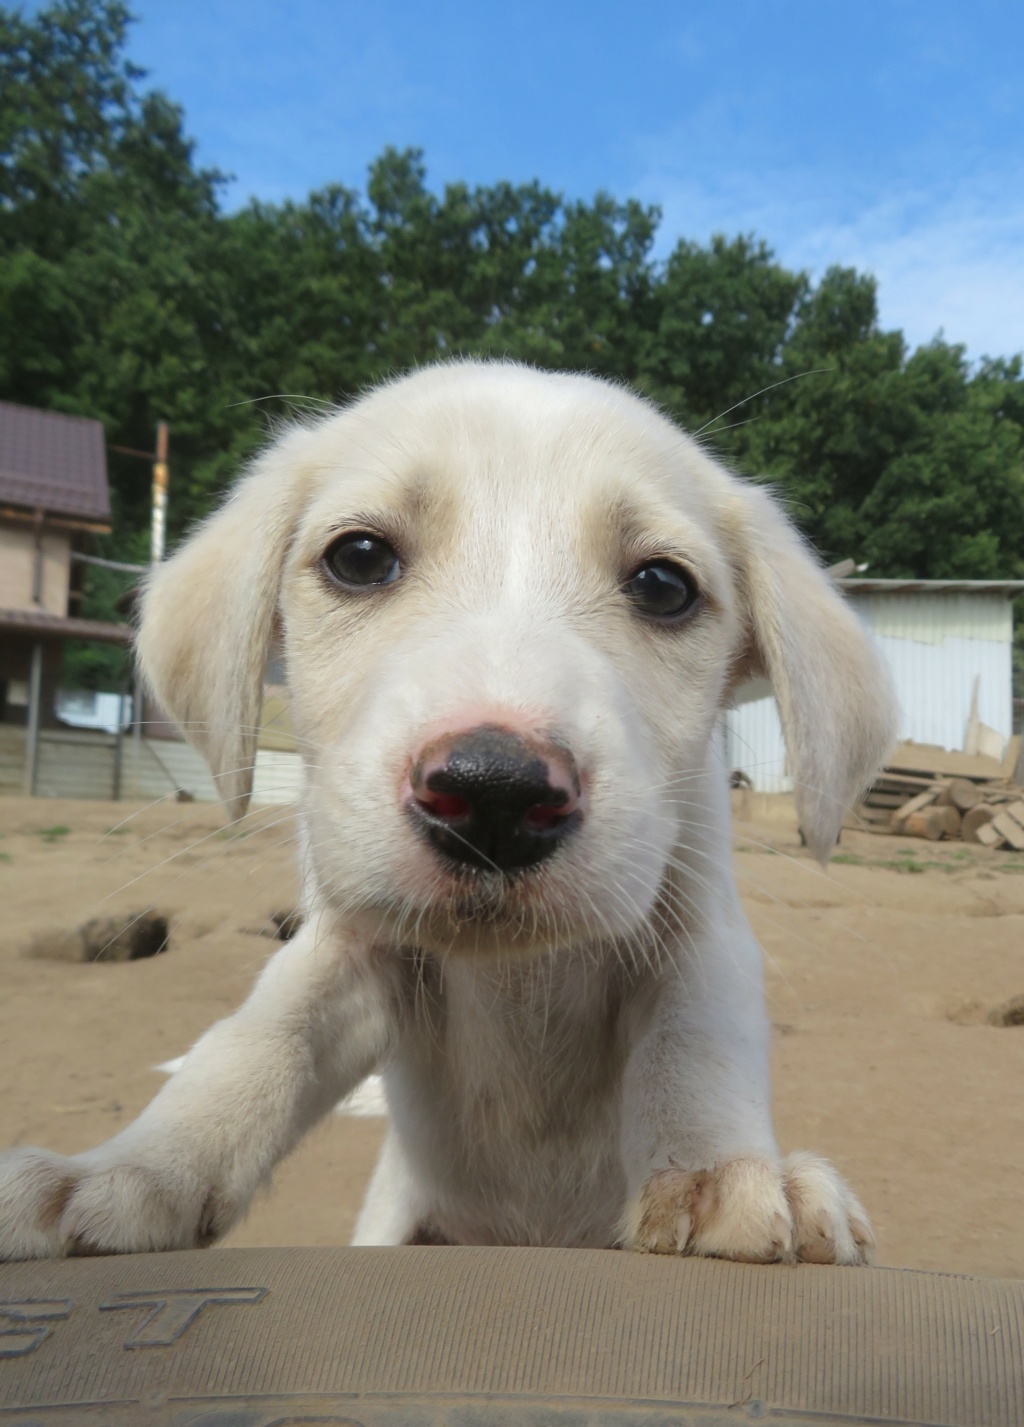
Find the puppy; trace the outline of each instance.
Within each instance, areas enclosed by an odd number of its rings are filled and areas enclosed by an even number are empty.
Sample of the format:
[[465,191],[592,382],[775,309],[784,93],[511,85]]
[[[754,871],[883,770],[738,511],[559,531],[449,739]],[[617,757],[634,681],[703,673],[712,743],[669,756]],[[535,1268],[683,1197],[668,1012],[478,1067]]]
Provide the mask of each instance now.
[[864,1262],[873,1241],[864,1211],[831,1166],[807,1153],[781,1158],[773,1135],[761,959],[731,875],[726,773],[715,750],[715,727],[737,681],[760,672],[772,677],[795,775],[801,824],[813,850],[825,857],[848,805],[887,751],[894,726],[888,678],[857,624],[767,492],[734,478],[651,406],[612,384],[509,365],[465,363],[436,366],[381,387],[345,411],[281,434],[222,507],[154,577],[147,594],[138,652],[155,694],[208,759],[233,818],[248,806],[267,641],[281,638],[304,761],[304,928],[268,965],[243,1008],[208,1032],[136,1122],[97,1150],[71,1158],[26,1148],[0,1158],[0,1258],[192,1248],[223,1236],[305,1132],[373,1070],[384,1073],[391,1128],[359,1222],[355,1242],[593,1246],[766,1261]]

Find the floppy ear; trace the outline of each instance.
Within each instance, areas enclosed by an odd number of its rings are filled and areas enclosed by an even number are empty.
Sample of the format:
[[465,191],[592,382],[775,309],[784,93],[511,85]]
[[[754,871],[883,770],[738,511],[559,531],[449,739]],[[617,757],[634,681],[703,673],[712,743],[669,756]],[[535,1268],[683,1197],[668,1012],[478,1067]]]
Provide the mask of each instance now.
[[290,541],[303,480],[302,458],[311,435],[302,429],[288,432],[256,462],[228,499],[147,582],[136,649],[145,679],[157,701],[208,761],[222,800],[234,820],[245,812],[251,793],[261,711],[263,672],[277,608],[283,562]]
[[834,845],[847,810],[875,774],[896,739],[897,707],[888,668],[818,561],[766,491],[749,485],[742,492],[734,530],[739,536],[739,569],[746,596],[748,635],[739,675],[767,675],[773,685],[794,777],[797,808],[804,837],[815,855],[824,862]]

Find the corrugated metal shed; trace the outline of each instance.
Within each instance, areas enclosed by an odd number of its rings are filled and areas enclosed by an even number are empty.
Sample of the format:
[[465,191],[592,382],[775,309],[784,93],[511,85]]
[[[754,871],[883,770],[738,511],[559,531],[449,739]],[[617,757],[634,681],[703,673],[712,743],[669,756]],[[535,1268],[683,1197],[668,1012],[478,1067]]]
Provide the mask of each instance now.
[[956,593],[998,594],[1011,598],[1024,594],[1024,581],[966,580],[943,580],[875,579],[852,577],[837,580],[836,584],[848,595],[879,593],[891,594],[898,593],[951,594]]
[[[1013,596],[1024,593],[1024,582],[852,580],[838,581],[889,664],[901,706],[899,738],[955,749],[962,747],[976,683],[980,720],[1009,738],[1013,730],[1012,669]],[[748,690],[725,716],[726,756],[729,768],[745,771],[760,792],[784,792],[792,788],[777,708],[766,684]]]

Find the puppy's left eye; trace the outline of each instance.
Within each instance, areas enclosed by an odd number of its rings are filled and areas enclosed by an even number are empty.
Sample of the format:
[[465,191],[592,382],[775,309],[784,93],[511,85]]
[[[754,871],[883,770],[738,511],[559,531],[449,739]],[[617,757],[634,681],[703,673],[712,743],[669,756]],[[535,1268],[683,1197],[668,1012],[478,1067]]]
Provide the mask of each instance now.
[[391,584],[399,578],[401,571],[399,556],[389,543],[375,535],[360,532],[343,536],[328,548],[323,557],[323,564],[336,581],[347,587],[361,588]]
[[681,567],[667,560],[657,560],[641,566],[623,585],[623,589],[638,611],[646,615],[663,619],[677,618],[688,612],[700,599],[700,592],[691,575]]

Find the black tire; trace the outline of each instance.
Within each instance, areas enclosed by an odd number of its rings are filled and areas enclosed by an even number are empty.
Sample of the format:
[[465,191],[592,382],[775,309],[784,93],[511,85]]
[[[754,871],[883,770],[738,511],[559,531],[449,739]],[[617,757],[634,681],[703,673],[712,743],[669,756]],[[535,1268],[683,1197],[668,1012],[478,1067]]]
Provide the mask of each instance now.
[[347,1427],[527,1424],[560,1427],[734,1423],[763,1418],[778,1423],[896,1422],[964,1427],[1018,1427],[1024,1420],[1024,1282],[892,1270],[762,1267],[590,1251],[441,1248],[226,1250],[0,1266],[0,1424],[22,1427],[172,1424],[176,1427]]

